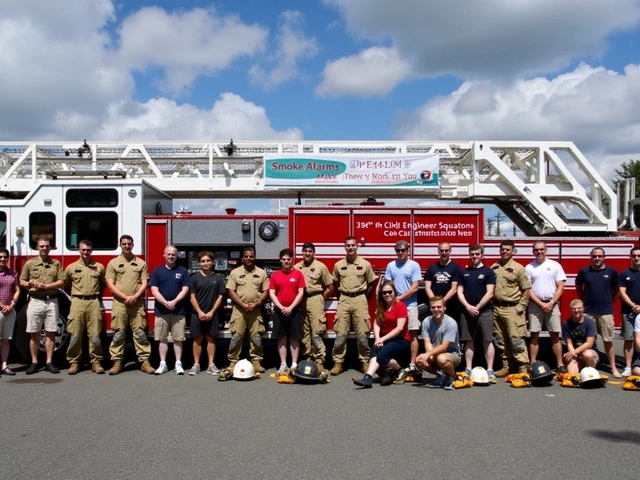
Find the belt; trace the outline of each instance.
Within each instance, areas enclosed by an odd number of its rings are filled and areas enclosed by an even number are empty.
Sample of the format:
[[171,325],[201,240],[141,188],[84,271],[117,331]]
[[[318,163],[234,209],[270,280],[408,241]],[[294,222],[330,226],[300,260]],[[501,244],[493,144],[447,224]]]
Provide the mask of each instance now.
[[73,298],[77,298],[85,300],[88,300],[97,299],[101,297],[97,294],[93,294],[95,295],[72,295]]
[[34,295],[30,294],[29,297],[32,298],[42,300],[46,300],[46,301],[59,298],[58,297],[58,294],[46,295]]
[[359,292],[355,292],[351,293],[345,292],[341,292],[341,296],[342,295],[349,297],[357,297],[366,293],[366,291],[361,291]]
[[324,292],[320,291],[318,291],[311,293],[306,293],[305,291],[305,296],[309,298],[312,297],[319,295],[320,295]]
[[495,306],[502,307],[510,307],[518,305],[519,302],[508,302],[494,301],[491,303]]

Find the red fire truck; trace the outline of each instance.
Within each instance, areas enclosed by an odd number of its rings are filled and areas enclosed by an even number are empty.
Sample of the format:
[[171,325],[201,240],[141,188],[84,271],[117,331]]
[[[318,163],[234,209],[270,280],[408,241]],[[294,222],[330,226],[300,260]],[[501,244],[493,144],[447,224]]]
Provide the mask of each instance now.
[[[119,254],[118,239],[123,233],[134,236],[134,253],[145,258],[151,270],[163,263],[162,252],[167,243],[178,247],[180,263],[193,272],[198,269],[197,254],[204,249],[215,253],[215,270],[226,274],[239,264],[243,247],[254,246],[258,265],[270,271],[279,268],[278,252],[288,246],[300,257],[302,243],[312,240],[317,248],[316,256],[330,267],[344,255],[344,238],[352,234],[359,240],[359,254],[368,259],[379,274],[394,257],[394,243],[401,238],[411,243],[413,257],[424,269],[437,260],[437,243],[447,240],[453,247],[452,258],[462,266],[468,264],[467,247],[474,242],[484,244],[488,264],[498,259],[498,243],[505,238],[485,236],[485,211],[473,203],[496,204],[522,233],[515,237],[518,261],[525,264],[532,260],[531,248],[533,240],[546,240],[550,257],[561,261],[568,278],[562,309],[567,312],[567,303],[575,297],[575,278],[579,269],[588,264],[591,247],[600,246],[606,250],[608,264],[619,270],[629,267],[629,249],[638,243],[637,234],[618,234],[618,198],[571,142],[240,142],[195,144],[175,143],[0,143],[0,244],[11,251],[10,267],[18,271],[27,259],[38,254],[35,248],[38,237],[50,238],[53,256],[65,266],[78,259],[78,242],[85,238],[93,240],[95,259],[105,264]],[[291,198],[297,201],[284,215],[194,215],[184,210],[172,213],[174,198]],[[370,201],[362,205],[302,206],[302,200],[325,198],[353,199],[374,196],[407,200],[415,205],[380,205]],[[18,350],[25,356],[28,339],[24,332],[27,311],[20,307],[14,338]],[[56,350],[66,349],[66,314],[69,306],[62,301]],[[329,330],[333,324],[336,301],[327,301]],[[153,325],[153,297],[148,295],[149,324]],[[110,291],[104,296],[109,333]]]

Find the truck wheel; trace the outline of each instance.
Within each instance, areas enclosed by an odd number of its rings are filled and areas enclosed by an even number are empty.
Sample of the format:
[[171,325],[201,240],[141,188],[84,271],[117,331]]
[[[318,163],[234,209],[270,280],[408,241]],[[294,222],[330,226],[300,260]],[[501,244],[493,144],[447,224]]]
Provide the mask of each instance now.
[[[54,359],[64,359],[69,341],[69,335],[67,329],[67,317],[69,309],[69,302],[65,299],[59,302],[60,309],[57,321],[57,329],[55,337],[54,354]],[[26,332],[27,318],[27,305],[25,305],[18,314],[14,334],[14,343],[17,350],[25,360],[30,361],[31,357],[29,348],[30,334]],[[44,327],[41,334],[39,351],[44,354],[45,350],[45,334]]]

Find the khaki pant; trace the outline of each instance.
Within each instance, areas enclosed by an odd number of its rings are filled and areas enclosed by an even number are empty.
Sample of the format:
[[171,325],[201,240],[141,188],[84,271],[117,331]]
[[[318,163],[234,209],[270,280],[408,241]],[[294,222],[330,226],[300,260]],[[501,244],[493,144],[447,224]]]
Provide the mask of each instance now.
[[112,310],[111,328],[114,332],[113,340],[110,346],[109,351],[112,361],[117,361],[122,362],[124,358],[124,351],[126,339],[126,331],[127,327],[131,328],[133,335],[133,341],[138,359],[141,363],[149,359],[151,352],[151,347],[146,332],[147,325],[146,314],[143,301],[139,300],[135,305],[128,306],[114,298]]
[[229,327],[230,333],[232,334],[229,348],[228,359],[233,366],[240,358],[242,347],[242,341],[247,331],[249,331],[250,337],[250,355],[251,361],[261,361],[263,357],[262,335],[265,331],[262,315],[259,307],[250,312],[245,312],[234,306],[232,312]]
[[303,300],[301,308],[303,316],[303,323],[302,356],[307,356],[313,361],[317,363],[324,363],[326,352],[326,348],[322,336],[327,331],[324,299],[323,295],[316,295],[312,297],[307,297]]
[[102,314],[99,299],[87,299],[73,298],[67,320],[67,327],[70,337],[70,343],[66,355],[69,363],[80,363],[82,355],[82,338],[85,331],[89,340],[88,345],[89,353],[92,364],[96,362],[100,363],[103,359],[103,352],[101,343],[102,321]]
[[496,354],[500,355],[504,366],[508,366],[514,373],[523,371],[529,367],[529,359],[525,339],[527,334],[526,317],[526,312],[519,316],[514,306],[493,306],[494,340],[496,350]]
[[370,349],[368,339],[368,333],[370,332],[371,324],[367,298],[364,294],[356,297],[348,297],[341,294],[338,304],[334,326],[336,336],[332,355],[334,363],[338,363],[343,364],[346,350],[346,340],[350,331],[353,330],[356,336],[359,358],[362,363],[368,362],[370,358]]

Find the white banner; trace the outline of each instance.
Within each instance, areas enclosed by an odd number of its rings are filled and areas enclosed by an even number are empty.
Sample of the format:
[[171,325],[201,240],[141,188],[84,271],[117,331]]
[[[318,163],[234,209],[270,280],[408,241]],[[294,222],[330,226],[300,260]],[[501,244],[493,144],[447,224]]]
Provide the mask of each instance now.
[[264,154],[265,187],[295,186],[300,187],[369,187],[373,186],[386,187],[410,187],[435,188],[439,187],[439,156],[435,154],[336,154],[332,155],[314,154]]

